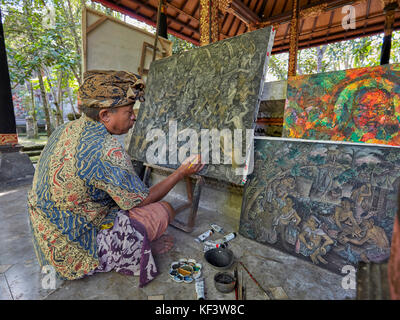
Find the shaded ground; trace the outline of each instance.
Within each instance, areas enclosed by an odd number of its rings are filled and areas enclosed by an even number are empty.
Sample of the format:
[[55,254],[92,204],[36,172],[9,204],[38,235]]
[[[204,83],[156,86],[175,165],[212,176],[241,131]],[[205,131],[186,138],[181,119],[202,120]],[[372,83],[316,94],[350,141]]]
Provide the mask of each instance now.
[[[138,277],[121,275],[115,272],[97,274],[80,280],[57,282],[56,289],[44,289],[42,285],[44,278],[36,259],[29,229],[26,202],[29,185],[24,185],[16,188],[0,191],[0,215],[2,219],[0,226],[0,300],[43,299],[121,299],[146,300],[155,295],[160,295],[167,300],[195,300],[196,296],[194,283],[177,283],[171,280],[168,273],[171,262],[184,258],[192,258],[202,263],[207,299],[226,300],[235,299],[234,293],[224,294],[217,291],[214,286],[213,279],[217,271],[204,260],[202,248],[193,239],[209,228],[209,223],[216,223],[224,227],[226,232],[236,231],[237,221],[201,208],[199,210],[194,231],[189,234],[170,226],[167,232],[175,237],[176,242],[172,250],[166,254],[155,257],[160,275],[143,289],[138,288]],[[355,299],[356,290],[346,290],[341,287],[342,277],[291,256],[238,235],[230,244],[230,248],[234,253],[236,259],[242,261],[253,275],[264,288],[282,287],[289,299]],[[242,268],[242,272],[248,300],[257,300],[266,299],[264,295]],[[234,272],[233,267],[227,271]],[[212,235],[216,239],[219,235]]]

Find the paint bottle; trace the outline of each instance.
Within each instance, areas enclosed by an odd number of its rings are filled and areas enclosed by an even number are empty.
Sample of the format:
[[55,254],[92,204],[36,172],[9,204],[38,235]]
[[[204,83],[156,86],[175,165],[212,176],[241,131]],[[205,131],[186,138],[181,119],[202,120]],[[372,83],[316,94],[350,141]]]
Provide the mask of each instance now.
[[202,242],[206,241],[204,240],[206,239],[214,233],[214,231],[215,230],[212,229],[208,230],[202,234],[201,234],[195,239],[194,240],[199,243]]

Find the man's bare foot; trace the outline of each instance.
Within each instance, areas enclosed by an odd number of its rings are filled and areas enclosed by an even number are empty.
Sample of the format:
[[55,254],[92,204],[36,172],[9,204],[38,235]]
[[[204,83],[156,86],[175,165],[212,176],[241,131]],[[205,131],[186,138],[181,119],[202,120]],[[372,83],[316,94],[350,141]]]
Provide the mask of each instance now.
[[174,238],[166,233],[159,238],[151,242],[151,245],[152,253],[156,255],[158,254],[162,254],[167,252],[173,247],[174,243]]

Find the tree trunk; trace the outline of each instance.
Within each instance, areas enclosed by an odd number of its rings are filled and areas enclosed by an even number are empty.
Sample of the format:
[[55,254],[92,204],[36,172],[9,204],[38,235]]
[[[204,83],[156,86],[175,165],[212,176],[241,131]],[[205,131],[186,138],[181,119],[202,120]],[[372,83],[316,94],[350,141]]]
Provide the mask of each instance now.
[[326,45],[322,45],[324,46],[319,46],[317,49],[317,73],[321,73],[322,72],[323,62],[323,58],[326,48],[327,48]]
[[48,69],[46,69],[47,78],[47,82],[50,88],[52,96],[53,96],[54,104],[56,107],[56,122],[57,126],[62,124],[63,122],[62,101],[61,86],[62,82],[63,72],[61,69],[60,74],[57,80],[58,84],[57,85],[57,92],[52,85],[50,73]]
[[78,114],[75,109],[74,106],[73,100],[71,94],[71,89],[72,88],[68,87],[67,91],[69,99],[73,113],[76,118],[77,113]]
[[38,139],[38,128],[36,114],[35,102],[34,95],[33,86],[31,82],[29,80],[26,84],[27,88],[30,93],[31,97],[31,103],[30,114],[32,118],[33,124],[33,130],[34,132],[33,137],[34,139]]
[[[81,39],[78,34],[75,28],[75,23],[74,14],[73,14],[71,5],[70,0],[67,0],[67,4],[66,7],[64,1],[60,2],[62,10],[64,11],[65,17],[68,17],[69,21],[69,28],[73,37],[76,51],[80,57],[81,55],[81,47],[80,45]],[[81,71],[81,66],[79,63],[77,66],[77,70],[71,66],[71,70],[73,73],[79,84],[80,85],[82,84]],[[83,7],[84,3],[83,4],[81,0],[81,7]]]
[[39,80],[39,84],[41,93],[43,109],[44,110],[47,128],[47,136],[49,137],[53,131],[50,116],[50,112],[47,100],[46,92],[43,79],[42,73],[42,69],[40,66],[37,71],[38,76]]

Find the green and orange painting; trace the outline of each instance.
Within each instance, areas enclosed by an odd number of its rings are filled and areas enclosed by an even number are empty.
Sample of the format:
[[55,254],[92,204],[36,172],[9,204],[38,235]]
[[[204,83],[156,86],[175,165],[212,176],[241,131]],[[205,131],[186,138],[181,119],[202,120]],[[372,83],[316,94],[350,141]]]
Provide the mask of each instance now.
[[318,140],[325,140],[358,142],[393,145],[400,145],[400,64],[387,65],[354,69],[309,75],[296,76],[288,80],[287,97],[285,108],[283,133],[284,137]]

